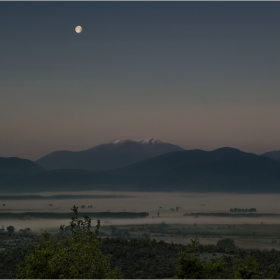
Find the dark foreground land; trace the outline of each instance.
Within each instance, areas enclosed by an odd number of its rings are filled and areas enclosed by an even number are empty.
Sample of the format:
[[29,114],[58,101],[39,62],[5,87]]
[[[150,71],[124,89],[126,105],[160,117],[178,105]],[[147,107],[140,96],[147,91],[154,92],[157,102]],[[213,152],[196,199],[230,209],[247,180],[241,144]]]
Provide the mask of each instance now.
[[[180,252],[185,252],[188,257],[197,257],[202,261],[213,264],[218,260],[223,260],[223,270],[212,278],[236,278],[234,274],[234,269],[238,266],[242,271],[241,265],[245,264],[246,272],[241,278],[260,278],[264,279],[273,278],[280,279],[280,251],[273,249],[272,250],[244,249],[237,248],[231,238],[223,239],[214,245],[202,245],[195,239],[189,240],[189,244],[185,245],[179,244],[169,243],[162,240],[147,240],[151,237],[143,232],[142,237],[135,238],[130,236],[116,237],[104,237],[101,239],[101,250],[104,255],[111,254],[111,263],[112,267],[119,267],[124,279],[155,279],[174,278],[178,277],[179,260]],[[24,265],[26,255],[34,251],[34,246],[42,241],[41,236],[28,231],[18,233],[12,233],[2,232],[0,236],[2,249],[0,252],[0,278],[5,279],[9,279],[16,278],[18,270],[18,265]],[[52,235],[52,241],[59,239],[58,235]],[[112,229],[116,235],[121,230]],[[195,269],[199,269],[199,264]],[[206,277],[211,279],[211,276]]]

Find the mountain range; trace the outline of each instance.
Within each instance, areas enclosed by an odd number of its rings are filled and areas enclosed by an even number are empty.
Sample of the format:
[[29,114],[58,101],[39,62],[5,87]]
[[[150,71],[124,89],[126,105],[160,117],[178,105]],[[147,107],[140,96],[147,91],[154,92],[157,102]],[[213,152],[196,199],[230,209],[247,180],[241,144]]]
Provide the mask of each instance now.
[[[35,162],[17,158],[0,158],[0,180],[1,192],[28,192],[51,191],[110,190],[137,191],[181,191],[204,192],[249,192],[253,193],[280,192],[280,162],[265,155],[259,155],[248,153],[229,147],[217,149],[213,151],[193,150],[185,150],[177,146],[152,138],[140,141],[124,140],[115,140],[95,147],[91,149],[79,152],[60,151],[49,154]],[[60,163],[55,163],[56,159]]]

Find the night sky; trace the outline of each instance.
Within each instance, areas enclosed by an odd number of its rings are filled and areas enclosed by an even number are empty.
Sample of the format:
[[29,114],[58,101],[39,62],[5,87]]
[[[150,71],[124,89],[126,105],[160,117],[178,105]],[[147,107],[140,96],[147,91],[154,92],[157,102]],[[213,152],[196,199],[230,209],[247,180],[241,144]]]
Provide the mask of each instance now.
[[[16,156],[35,160],[55,150],[82,150],[116,139],[143,139],[152,137],[190,149],[197,148],[207,150],[228,146],[250,152],[259,153],[280,149],[280,2],[0,2],[0,157]],[[84,29],[79,35],[75,31],[76,25],[81,25]]]

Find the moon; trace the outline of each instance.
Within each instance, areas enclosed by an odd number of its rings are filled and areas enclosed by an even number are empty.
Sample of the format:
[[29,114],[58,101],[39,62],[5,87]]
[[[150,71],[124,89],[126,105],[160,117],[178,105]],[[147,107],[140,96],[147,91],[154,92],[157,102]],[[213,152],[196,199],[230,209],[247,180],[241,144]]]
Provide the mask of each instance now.
[[82,27],[80,26],[76,26],[75,29],[76,33],[81,33],[82,31]]

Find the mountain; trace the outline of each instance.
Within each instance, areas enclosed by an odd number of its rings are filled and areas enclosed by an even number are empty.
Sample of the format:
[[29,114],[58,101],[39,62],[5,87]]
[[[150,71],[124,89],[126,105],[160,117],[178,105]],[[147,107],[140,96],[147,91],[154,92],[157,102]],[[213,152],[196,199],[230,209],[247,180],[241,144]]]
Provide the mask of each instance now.
[[265,156],[277,161],[280,161],[280,151],[270,151],[272,152],[267,152],[261,155],[264,156]]
[[[14,192],[65,191],[98,190],[129,191],[163,191],[208,192],[231,192],[262,193],[273,192],[280,193],[280,163],[267,157],[243,152],[239,150],[227,147],[211,151],[195,150],[171,152],[123,167],[111,170],[99,171],[76,169],[61,169],[48,171],[41,168],[29,161],[23,160],[28,171],[26,176],[24,176],[23,167],[16,168],[12,167],[13,172],[8,173],[3,177],[0,170],[0,184],[2,192]],[[5,164],[4,169],[10,169]]]
[[62,169],[84,169],[97,171],[101,171],[119,168],[125,166],[173,151],[184,151],[181,147],[168,143],[163,142],[154,138],[142,140],[141,141],[125,140],[115,140],[94,147],[90,149],[75,152],[71,151],[56,151],[45,156],[36,161],[37,164],[49,170]]

